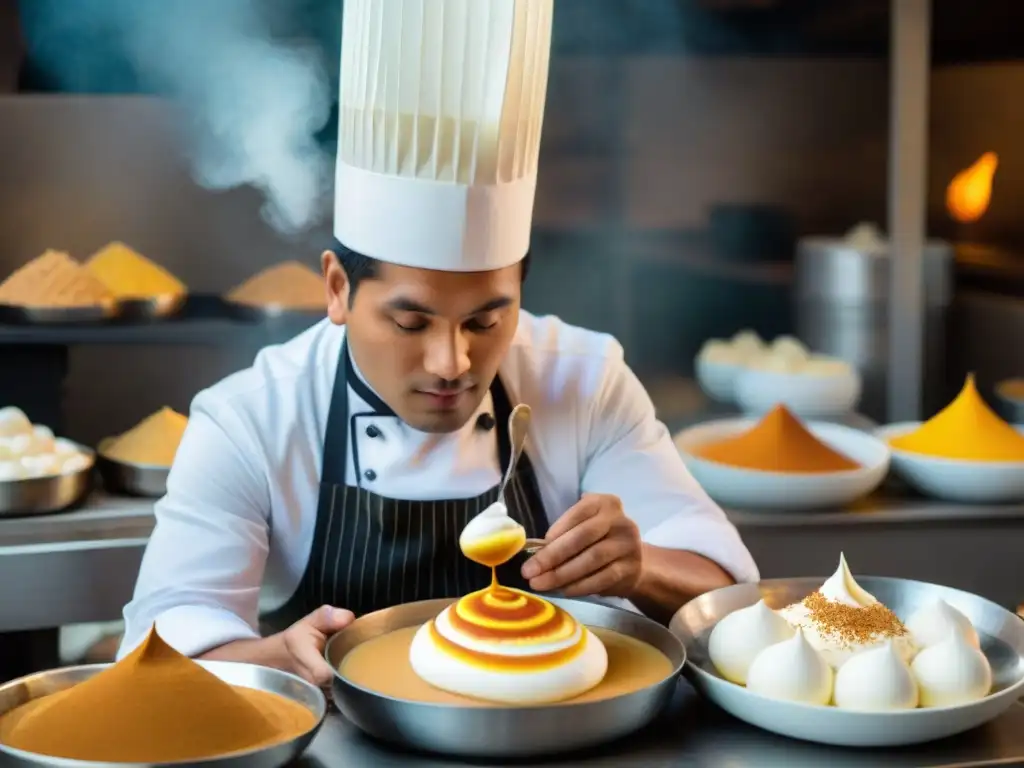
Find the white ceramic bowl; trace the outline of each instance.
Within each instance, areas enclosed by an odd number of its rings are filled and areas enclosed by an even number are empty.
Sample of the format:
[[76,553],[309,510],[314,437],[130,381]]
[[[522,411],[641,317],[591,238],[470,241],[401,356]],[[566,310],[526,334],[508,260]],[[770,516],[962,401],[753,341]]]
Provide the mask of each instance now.
[[779,403],[783,404],[793,413],[804,418],[817,418],[832,417],[848,413],[856,409],[860,399],[862,387],[861,376],[853,368],[845,375],[822,376],[799,373],[784,373],[745,368],[736,379],[734,384],[735,402],[746,413],[757,415],[766,413]]
[[735,383],[737,378],[746,369],[741,365],[710,362],[698,356],[696,363],[696,372],[697,380],[703,391],[710,397],[718,402],[732,404],[735,400]]
[[[993,691],[981,700],[964,705],[879,713],[861,712],[769,699],[721,677],[710,660],[707,643],[712,629],[726,615],[763,599],[775,610],[801,599],[821,585],[825,578],[778,579],[732,586],[708,592],[685,605],[672,619],[669,629],[685,642],[687,653],[686,674],[702,694],[732,715],[755,726],[782,735],[825,744],[860,747],[891,747],[932,741],[964,732],[998,717],[1016,702],[1024,689],[1024,621],[995,603],[959,590],[916,581],[856,575],[858,583],[905,621],[919,607],[939,597],[965,614],[978,631],[982,648],[993,670]],[[879,767],[887,764],[884,755],[876,755]]]
[[749,429],[759,423],[756,418],[714,420],[683,430],[673,439],[692,475],[710,496],[724,506],[747,509],[767,509],[784,511],[831,508],[845,505],[862,497],[876,489],[886,477],[890,461],[890,451],[886,444],[869,434],[843,425],[828,423],[809,423],[805,425],[818,439],[860,464],[862,468],[828,473],[792,473],[761,471],[730,466],[710,461],[694,455],[693,451],[700,446],[732,436]]
[[[949,501],[973,503],[1010,503],[1024,500],[1024,462],[994,462],[939,458],[891,448],[893,470],[909,484],[924,494]],[[874,435],[887,444],[888,439],[908,433],[921,426],[921,422],[903,422],[882,427],[874,431]],[[1024,427],[1018,426],[1018,430],[1024,433]]]

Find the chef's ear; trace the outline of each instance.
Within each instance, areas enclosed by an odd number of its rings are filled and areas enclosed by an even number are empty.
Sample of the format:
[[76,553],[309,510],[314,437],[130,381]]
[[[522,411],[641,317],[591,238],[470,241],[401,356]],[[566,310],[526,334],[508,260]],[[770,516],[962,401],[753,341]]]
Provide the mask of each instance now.
[[350,283],[347,276],[336,255],[331,250],[326,250],[321,254],[322,272],[324,274],[328,316],[335,325],[344,325],[347,320],[350,294]]

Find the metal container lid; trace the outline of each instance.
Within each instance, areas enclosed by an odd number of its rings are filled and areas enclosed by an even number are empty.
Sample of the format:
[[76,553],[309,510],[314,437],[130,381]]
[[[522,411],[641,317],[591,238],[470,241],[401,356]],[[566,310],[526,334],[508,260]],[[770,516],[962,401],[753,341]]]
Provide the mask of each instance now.
[[[798,301],[822,300],[842,304],[867,304],[886,302],[890,294],[891,251],[887,240],[872,244],[858,243],[842,237],[805,237],[798,242],[796,263],[795,292]],[[953,248],[948,242],[940,240],[927,240],[924,250],[925,276],[925,301],[928,306],[948,306],[952,292]]]

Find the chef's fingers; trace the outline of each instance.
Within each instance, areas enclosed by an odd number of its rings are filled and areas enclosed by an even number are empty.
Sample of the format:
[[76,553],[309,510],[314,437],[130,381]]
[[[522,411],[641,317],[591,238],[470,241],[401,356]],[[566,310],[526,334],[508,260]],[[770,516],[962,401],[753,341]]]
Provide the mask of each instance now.
[[567,585],[578,582],[599,571],[609,564],[629,554],[630,542],[614,538],[602,538],[555,567],[530,579],[529,583],[531,589],[542,592],[560,589]]
[[610,563],[595,573],[591,574],[584,578],[562,587],[561,594],[565,597],[581,597],[610,594],[623,580],[631,568],[626,558],[621,558]]
[[297,640],[292,646],[292,654],[295,665],[302,677],[317,686],[324,687],[331,682],[334,672],[331,666],[322,655],[322,645],[314,635],[310,634],[304,640]]
[[301,621],[327,637],[347,627],[354,619],[353,612],[327,605],[323,605],[315,611],[310,614]]
[[587,520],[596,516],[601,508],[601,497],[589,494],[584,494],[580,501],[571,507],[551,525],[545,537],[546,542],[551,542]]
[[333,676],[333,670],[323,656],[326,638],[346,627],[355,618],[351,611],[324,605],[304,618],[288,630],[288,646],[294,662],[300,673],[307,680],[321,686],[329,684]]
[[557,568],[607,536],[611,524],[600,516],[593,516],[553,539],[524,563],[521,573],[524,579],[532,580],[544,573]]

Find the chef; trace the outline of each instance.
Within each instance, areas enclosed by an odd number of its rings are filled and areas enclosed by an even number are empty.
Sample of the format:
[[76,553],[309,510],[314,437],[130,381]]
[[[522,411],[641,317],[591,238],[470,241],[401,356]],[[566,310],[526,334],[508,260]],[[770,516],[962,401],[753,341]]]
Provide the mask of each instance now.
[[489,574],[460,555],[457,537],[468,521],[496,500],[510,453],[507,419],[514,404],[527,403],[534,413],[525,449],[506,494],[509,513],[546,546],[509,576],[514,585],[573,596],[603,596],[664,620],[692,596],[730,583],[758,579],[757,569],[734,527],[688,474],[647,395],[612,337],[521,311],[550,51],[552,0],[348,0],[344,3],[334,246],[322,255],[329,317],[292,340],[260,351],[253,365],[196,396],[129,606],[120,657],[136,646],[154,624],[165,639],[184,654],[211,659],[244,661],[287,669],[324,684],[332,674],[322,657],[325,639],[359,615],[409,601],[458,596],[487,585]]

